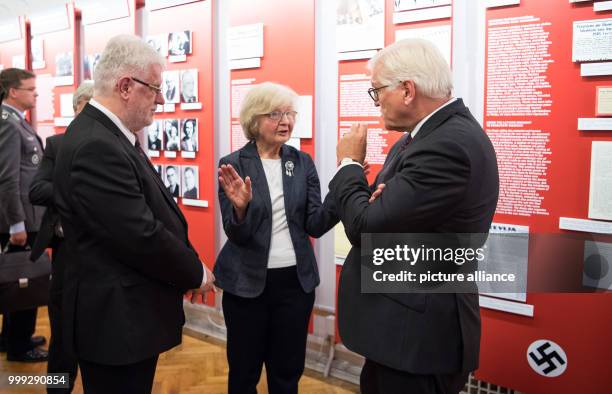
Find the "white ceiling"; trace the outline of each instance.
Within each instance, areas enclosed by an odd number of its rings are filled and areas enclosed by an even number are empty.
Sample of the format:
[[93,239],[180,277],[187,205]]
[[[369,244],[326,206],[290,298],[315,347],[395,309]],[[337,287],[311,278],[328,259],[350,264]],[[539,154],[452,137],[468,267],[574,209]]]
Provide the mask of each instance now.
[[69,2],[72,2],[69,0],[0,0],[0,21],[2,20],[11,19],[19,16],[36,14],[47,10],[56,8]]

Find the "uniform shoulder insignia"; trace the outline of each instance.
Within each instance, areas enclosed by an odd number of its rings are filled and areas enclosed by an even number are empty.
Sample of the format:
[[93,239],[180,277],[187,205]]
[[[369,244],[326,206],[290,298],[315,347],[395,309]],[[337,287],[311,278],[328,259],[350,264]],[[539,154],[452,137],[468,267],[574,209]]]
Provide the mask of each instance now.
[[10,114],[6,111],[2,111],[2,119],[4,120],[8,119],[9,115]]

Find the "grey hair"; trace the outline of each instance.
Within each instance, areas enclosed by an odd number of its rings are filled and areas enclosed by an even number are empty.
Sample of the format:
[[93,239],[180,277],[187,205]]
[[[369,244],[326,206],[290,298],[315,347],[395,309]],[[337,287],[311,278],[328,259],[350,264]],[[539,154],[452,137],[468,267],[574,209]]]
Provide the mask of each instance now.
[[94,89],[94,83],[91,81],[85,81],[80,84],[76,90],[73,95],[73,108],[76,113],[79,102],[84,101],[89,101],[93,97]]
[[109,40],[94,71],[94,95],[109,96],[112,92],[118,80],[123,77],[132,75],[137,76],[146,73],[149,66],[156,65],[165,66],[165,59],[160,55],[148,44],[141,38],[134,35],[118,35]]
[[404,39],[385,48],[376,54],[368,63],[368,68],[372,74],[376,73],[377,82],[394,87],[407,80],[413,81],[420,93],[429,98],[442,98],[450,96],[453,88],[452,76],[450,68],[443,56],[436,46],[429,41],[422,39]]
[[271,112],[280,107],[287,106],[294,107],[298,97],[297,93],[290,88],[280,84],[269,82],[265,82],[251,88],[245,96],[241,104],[240,117],[240,121],[245,137],[250,140],[256,139],[258,135],[258,116],[264,114]]

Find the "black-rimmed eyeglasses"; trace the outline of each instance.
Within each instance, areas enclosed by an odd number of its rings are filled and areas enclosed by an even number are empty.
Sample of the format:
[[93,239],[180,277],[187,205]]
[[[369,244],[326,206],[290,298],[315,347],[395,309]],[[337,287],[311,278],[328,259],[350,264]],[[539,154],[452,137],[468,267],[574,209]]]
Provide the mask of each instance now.
[[157,94],[161,93],[162,91],[161,87],[153,85],[138,79],[134,77],[130,77],[132,80],[143,85],[148,87]]
[[295,121],[295,120],[297,113],[296,111],[288,111],[284,112],[280,111],[274,111],[272,112],[263,114],[261,114],[266,116],[270,119],[274,121],[279,121],[281,120],[283,116],[287,116],[287,119],[291,121]]
[[371,98],[374,102],[378,102],[379,98],[379,90],[381,90],[390,86],[391,85],[386,85],[379,87],[375,88],[373,87],[368,89],[367,91]]

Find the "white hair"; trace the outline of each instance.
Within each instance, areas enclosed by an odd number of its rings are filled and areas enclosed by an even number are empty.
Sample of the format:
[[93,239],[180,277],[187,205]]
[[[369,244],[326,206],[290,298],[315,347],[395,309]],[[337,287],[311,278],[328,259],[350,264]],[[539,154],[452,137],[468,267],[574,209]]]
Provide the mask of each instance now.
[[78,104],[82,101],[88,101],[92,98],[94,91],[94,85],[92,81],[85,81],[80,84],[76,90],[73,95],[73,109],[76,111]]
[[423,39],[404,39],[385,48],[376,54],[368,63],[368,68],[372,74],[376,73],[377,82],[394,87],[407,80],[413,81],[420,93],[429,98],[441,98],[450,96],[453,88],[451,71],[449,66],[441,53],[433,43]]
[[148,44],[142,38],[132,35],[118,35],[109,40],[94,71],[94,95],[107,96],[111,94],[117,82],[121,77],[128,76],[138,77],[147,72],[148,67],[155,65],[165,66],[165,59],[160,55]]
[[251,88],[245,96],[241,104],[240,117],[240,121],[245,137],[250,140],[256,139],[259,131],[259,115],[266,114],[284,106],[294,107],[298,96],[295,91],[288,87],[280,84],[269,82],[265,82]]

